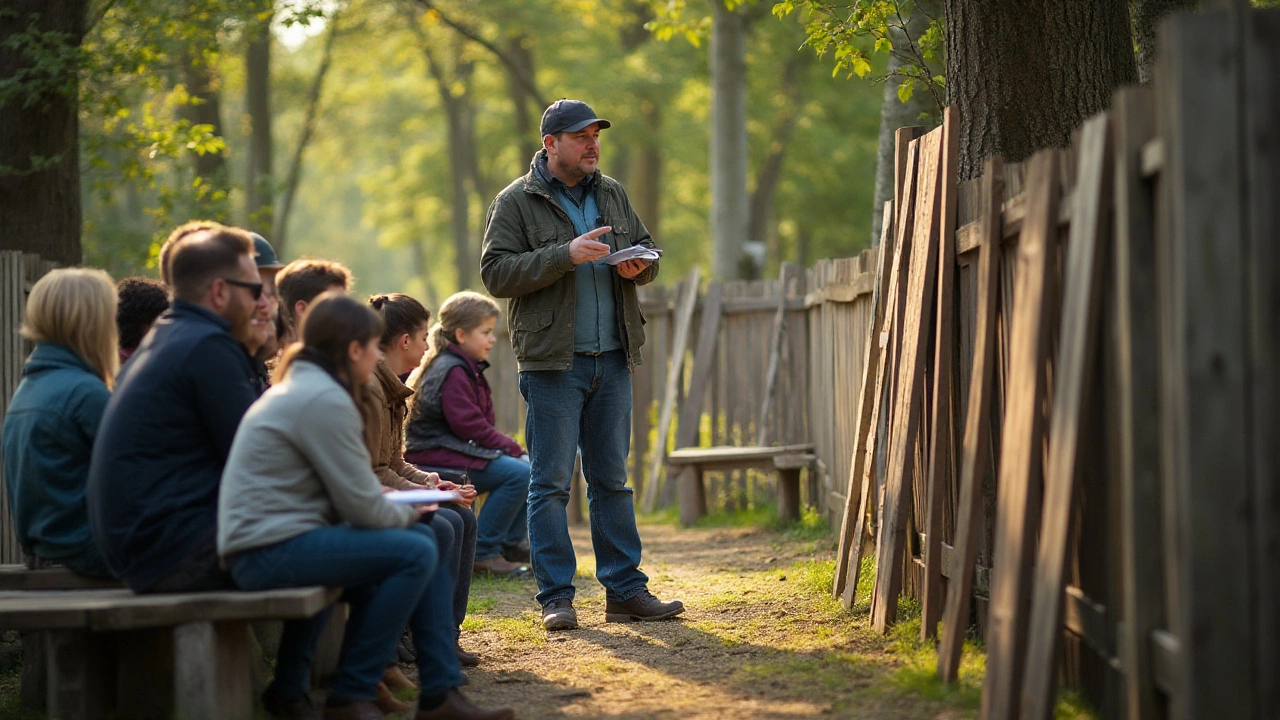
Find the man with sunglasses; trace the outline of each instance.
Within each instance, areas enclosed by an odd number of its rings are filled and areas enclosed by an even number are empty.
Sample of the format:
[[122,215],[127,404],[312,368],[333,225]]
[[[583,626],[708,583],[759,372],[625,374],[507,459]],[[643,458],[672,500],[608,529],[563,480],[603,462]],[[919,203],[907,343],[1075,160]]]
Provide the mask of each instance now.
[[205,222],[199,228],[180,233],[166,255],[165,268],[173,300],[118,378],[94,444],[87,496],[91,527],[109,568],[137,592],[181,592],[233,587],[229,575],[220,568],[216,550],[216,510],[221,474],[239,421],[256,396],[252,383],[253,369],[244,345],[252,333],[252,318],[263,291],[251,236],[243,230]]

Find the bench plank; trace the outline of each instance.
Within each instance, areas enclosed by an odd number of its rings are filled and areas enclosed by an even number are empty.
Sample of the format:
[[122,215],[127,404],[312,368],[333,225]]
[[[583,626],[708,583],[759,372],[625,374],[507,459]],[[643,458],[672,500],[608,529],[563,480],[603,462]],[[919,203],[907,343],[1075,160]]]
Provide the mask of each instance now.
[[811,453],[815,447],[812,443],[782,446],[748,446],[740,447],[726,446],[703,448],[683,448],[672,451],[666,458],[669,465],[697,465],[709,467],[718,466],[723,463],[747,463],[769,461],[778,456]]
[[0,591],[11,590],[65,590],[119,588],[125,587],[122,581],[97,579],[77,574],[63,567],[34,570],[29,569],[24,565],[0,564]]
[[64,591],[0,591],[0,629],[25,630],[83,628],[95,631],[124,630],[178,625],[186,622],[311,617],[336,600],[342,591],[338,588],[306,587],[257,592],[234,591],[172,594],[138,595],[127,589]]

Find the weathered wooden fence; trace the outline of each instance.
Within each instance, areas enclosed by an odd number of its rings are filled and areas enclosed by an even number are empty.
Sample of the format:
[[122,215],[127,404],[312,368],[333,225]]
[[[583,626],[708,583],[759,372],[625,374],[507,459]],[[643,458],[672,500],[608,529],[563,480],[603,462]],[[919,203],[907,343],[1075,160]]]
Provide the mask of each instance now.
[[876,571],[870,618],[879,630],[894,622],[900,592],[920,600],[923,636],[939,638],[939,674],[954,680],[964,636],[974,619],[987,647],[983,718],[1049,718],[1058,681],[1081,687],[1107,717],[1280,718],[1280,387],[1274,361],[1280,345],[1280,143],[1280,11],[1221,11],[1171,19],[1161,30],[1161,58],[1153,89],[1122,89],[1108,112],[1085,123],[1069,151],[1045,150],[1019,166],[989,160],[980,179],[956,186],[954,117],[928,136],[902,130],[898,192],[873,314],[881,319],[859,402],[852,404],[858,446],[842,530],[836,592],[852,605],[862,552],[873,535]]
[[[0,250],[0,425],[3,421],[8,405],[21,379],[22,368],[31,347],[19,334],[25,313],[26,299],[34,282],[57,265],[34,254]],[[24,556],[12,529],[7,491],[0,490],[0,563],[21,563]],[[4,483],[3,467],[0,467],[0,489]]]

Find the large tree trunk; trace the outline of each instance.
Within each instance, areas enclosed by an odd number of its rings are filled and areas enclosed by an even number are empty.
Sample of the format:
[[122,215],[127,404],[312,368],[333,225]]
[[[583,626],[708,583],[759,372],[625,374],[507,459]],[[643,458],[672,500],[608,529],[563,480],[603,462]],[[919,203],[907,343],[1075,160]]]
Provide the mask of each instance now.
[[[937,110],[931,94],[918,87],[906,103],[898,98],[898,91],[903,79],[892,75],[908,65],[901,51],[909,40],[900,30],[891,30],[891,38],[895,51],[890,54],[887,67],[888,79],[884,82],[878,143],[877,166],[872,216],[871,246],[879,244],[882,228],[884,202],[892,200],[894,195],[895,151],[896,130],[901,127],[935,123]],[[928,29],[930,18],[921,12],[915,12],[908,18],[907,31],[911,41],[916,41]],[[940,0],[923,0],[917,5],[935,17],[940,10]],[[929,115],[930,119],[922,121],[921,114]]]
[[747,34],[747,18],[742,8],[731,12],[724,6],[724,0],[711,0],[713,16],[710,50],[710,67],[712,94],[710,155],[711,163],[711,224],[713,277],[723,280],[742,278],[745,262],[751,261],[742,254],[748,226],[746,107],[746,78],[745,49]]
[[1164,17],[1174,12],[1192,10],[1197,6],[1197,0],[1132,0],[1132,9],[1134,37],[1137,48],[1137,62],[1139,78],[1143,84],[1149,83],[1158,52],[1156,27]]
[[1021,161],[1043,147],[1067,147],[1072,130],[1092,115],[1108,107],[1113,89],[1138,79],[1126,0],[1038,0],[1028,3],[1017,0],[946,0],[947,93],[960,112],[959,174],[962,181],[978,175],[983,157],[1001,153],[1008,161]]
[[272,171],[272,140],[270,96],[270,52],[271,46],[270,19],[251,18],[249,22],[249,36],[246,53],[246,106],[249,117],[251,133],[248,147],[245,190],[246,200],[245,214],[249,227],[271,229],[274,198]]
[[32,96],[19,92],[0,107],[0,244],[0,248],[39,253],[43,258],[74,266],[82,261],[80,179],[78,147],[78,73],[73,58],[85,31],[88,0],[9,0],[0,14],[0,78],[11,79],[20,71],[30,72],[36,65],[36,58],[26,56],[22,48],[10,46],[11,37],[31,28],[42,33],[61,33],[65,39],[65,66],[53,70],[58,74],[36,73],[36,77],[49,87]]

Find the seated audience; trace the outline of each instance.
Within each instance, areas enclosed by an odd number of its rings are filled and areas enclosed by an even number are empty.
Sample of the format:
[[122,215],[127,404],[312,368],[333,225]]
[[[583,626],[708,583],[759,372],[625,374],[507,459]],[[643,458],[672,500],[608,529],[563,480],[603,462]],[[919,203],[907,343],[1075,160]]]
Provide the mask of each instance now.
[[88,577],[108,578],[112,575],[95,544],[86,510],[85,491],[91,457],[118,365],[115,287],[105,271],[88,269],[58,269],[36,281],[27,302],[22,335],[36,344],[23,369],[22,379],[7,409],[0,438],[5,480],[15,533],[31,568],[60,564]]
[[[318,298],[302,318],[299,344],[290,347],[277,370],[276,383],[247,414],[236,435],[224,476],[219,509],[219,547],[239,587],[251,590],[317,585],[345,587],[351,607],[338,674],[323,711],[326,720],[383,718],[374,701],[375,691],[406,622],[412,629],[422,687],[416,718],[511,718],[511,709],[484,710],[472,705],[456,688],[462,682],[448,615],[453,587],[439,560],[434,533],[417,519],[429,509],[392,504],[382,496],[363,437],[363,423],[352,394],[368,382],[379,359],[382,324],[377,314],[341,294],[329,293]],[[307,707],[307,669],[326,617],[290,623],[282,638],[276,676],[266,695],[275,707]]]
[[524,567],[503,558],[503,547],[527,547],[527,501],[531,466],[521,445],[496,429],[492,392],[483,374],[495,340],[493,332],[500,309],[492,299],[475,292],[462,292],[448,298],[440,309],[440,321],[434,326],[430,338],[431,348],[411,382],[417,393],[406,435],[406,458],[417,465],[466,468],[477,491],[490,493],[479,514],[474,567],[476,571],[508,576]]
[[188,233],[173,243],[166,261],[174,300],[125,367],[103,417],[90,468],[87,498],[91,527],[109,568],[137,592],[181,592],[231,587],[231,579],[218,563],[215,526],[220,478],[238,423],[256,396],[251,381],[253,372],[243,345],[248,339],[251,317],[262,287],[254,260],[252,239],[242,230],[213,224]]
[[[460,639],[461,626],[465,619],[471,580],[470,570],[474,557],[477,527],[475,516],[470,507],[476,496],[476,488],[439,480],[437,474],[421,471],[403,459],[404,420],[408,412],[407,400],[413,393],[399,380],[400,373],[412,371],[426,351],[429,313],[414,297],[398,294],[373,296],[369,304],[383,316],[385,328],[380,345],[384,354],[366,388],[362,411],[365,418],[366,440],[374,460],[374,468],[384,486],[402,490],[420,484],[463,492],[463,502],[445,504],[430,523],[441,542],[441,552],[455,581],[453,616],[456,637]],[[467,666],[477,666],[480,657],[462,649],[460,642],[456,649],[460,661]]]
[[154,322],[169,306],[168,289],[164,283],[146,277],[129,277],[120,281],[116,287],[118,302],[116,321],[119,337],[119,361],[121,365],[133,354]]

